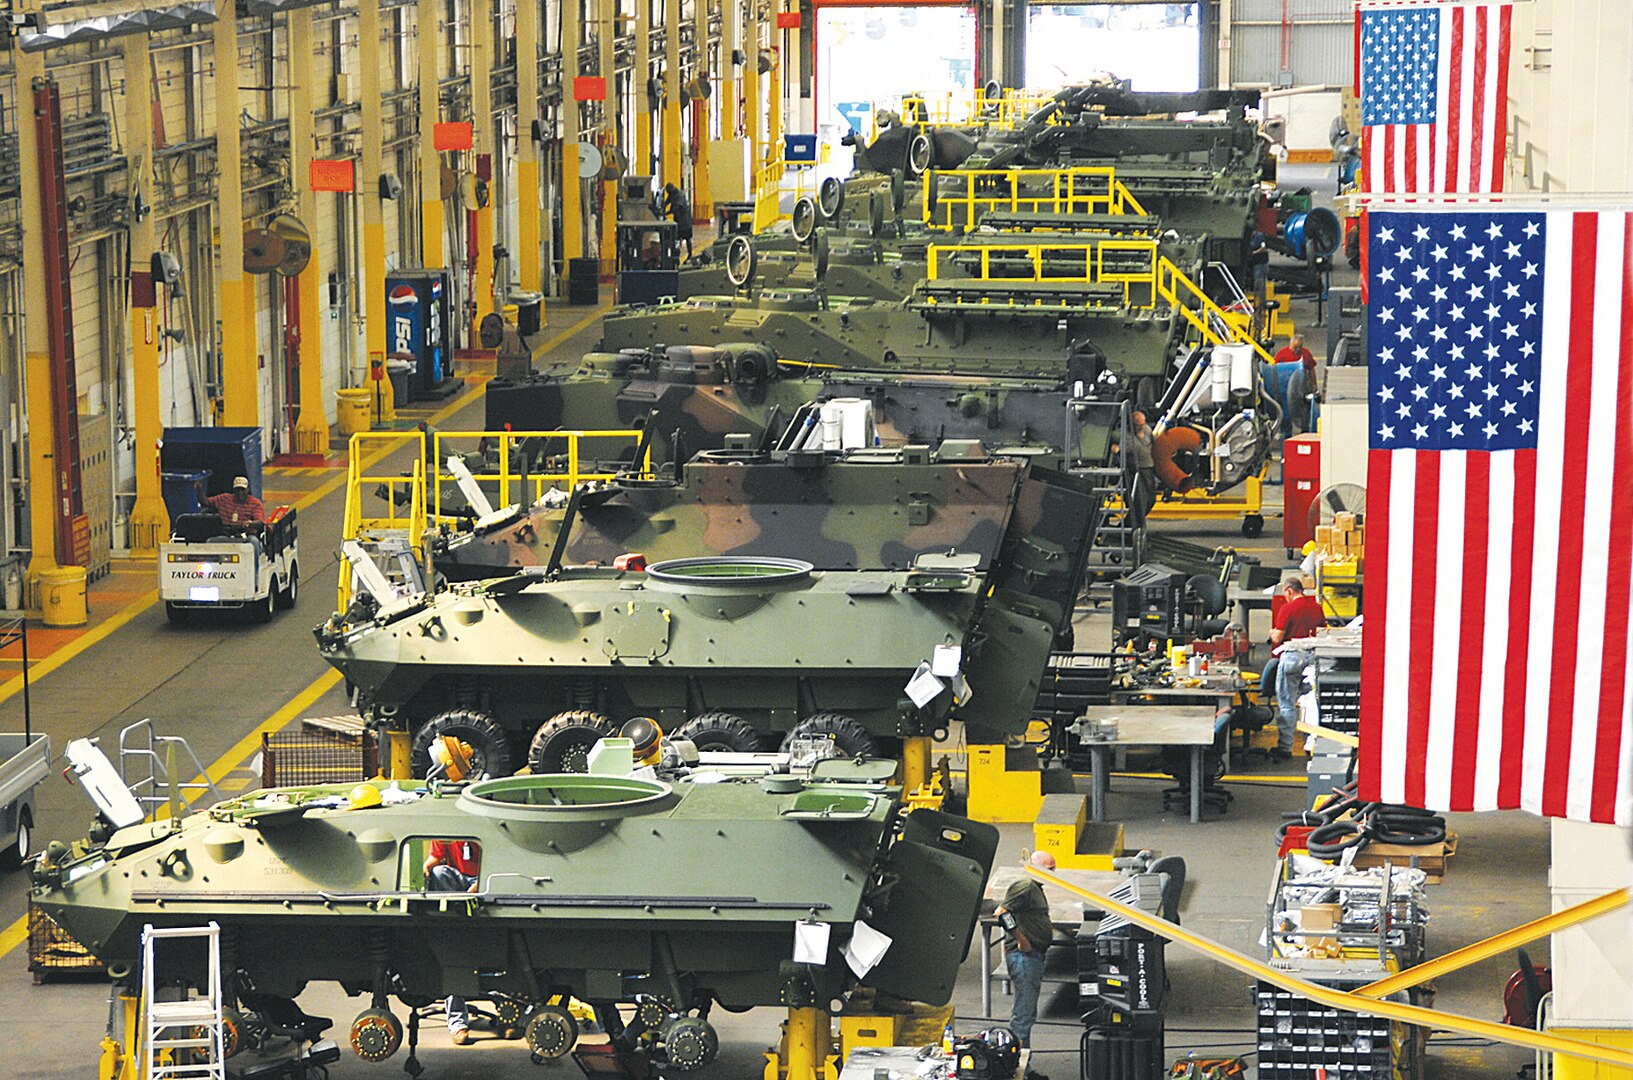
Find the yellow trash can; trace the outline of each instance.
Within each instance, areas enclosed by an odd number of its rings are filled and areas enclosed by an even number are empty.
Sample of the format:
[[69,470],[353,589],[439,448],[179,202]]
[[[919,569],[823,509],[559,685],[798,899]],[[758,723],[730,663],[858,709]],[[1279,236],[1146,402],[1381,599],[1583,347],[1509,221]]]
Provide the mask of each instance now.
[[374,409],[374,393],[372,388],[337,389],[337,425],[342,435],[348,437],[359,432],[365,432],[371,429]]
[[44,571],[40,574],[40,591],[43,622],[46,626],[71,627],[84,625],[89,621],[86,594],[86,568],[68,565]]

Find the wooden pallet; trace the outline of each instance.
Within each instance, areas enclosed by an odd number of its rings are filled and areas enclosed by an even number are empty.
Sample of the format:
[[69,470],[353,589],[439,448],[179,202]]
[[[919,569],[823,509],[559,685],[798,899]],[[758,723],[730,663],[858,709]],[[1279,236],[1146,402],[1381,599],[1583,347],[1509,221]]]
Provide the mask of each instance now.
[[342,738],[348,741],[361,742],[365,726],[363,719],[357,714],[342,714],[330,716],[304,718],[301,722],[302,730],[308,733]]

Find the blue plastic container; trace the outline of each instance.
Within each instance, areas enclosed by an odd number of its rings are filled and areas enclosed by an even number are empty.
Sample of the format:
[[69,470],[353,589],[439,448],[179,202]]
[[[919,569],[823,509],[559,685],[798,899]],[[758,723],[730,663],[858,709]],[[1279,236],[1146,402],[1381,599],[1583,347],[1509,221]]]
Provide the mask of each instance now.
[[208,482],[211,476],[211,469],[161,472],[161,484],[162,496],[172,521],[183,514],[196,514],[201,512],[208,493]]
[[[165,429],[160,457],[161,473],[207,473],[205,495],[215,495],[230,491],[233,479],[241,475],[248,479],[250,494],[261,497],[263,489],[262,464],[262,430],[258,427],[182,427]],[[177,512],[171,507],[172,517]]]

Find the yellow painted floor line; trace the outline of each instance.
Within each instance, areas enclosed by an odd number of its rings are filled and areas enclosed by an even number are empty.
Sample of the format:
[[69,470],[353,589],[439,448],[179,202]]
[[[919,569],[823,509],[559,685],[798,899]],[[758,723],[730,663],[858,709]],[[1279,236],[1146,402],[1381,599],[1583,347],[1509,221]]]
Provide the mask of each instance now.
[[[213,783],[218,783],[259,749],[262,736],[280,730],[309,708],[319,698],[341,680],[340,671],[331,669],[312,682],[220,756],[206,769],[205,776]],[[0,932],[0,958],[4,957],[28,938],[26,914]],[[161,806],[154,817],[167,817],[168,807]],[[197,798],[197,794],[188,795],[189,803]],[[201,782],[205,777],[195,777],[193,783]]]
[[[84,634],[65,644],[46,657],[29,665],[29,680],[35,681],[51,673],[127,624],[158,602],[159,592],[155,589],[136,600]],[[0,702],[4,702],[20,692],[23,680],[17,679],[0,688]]]

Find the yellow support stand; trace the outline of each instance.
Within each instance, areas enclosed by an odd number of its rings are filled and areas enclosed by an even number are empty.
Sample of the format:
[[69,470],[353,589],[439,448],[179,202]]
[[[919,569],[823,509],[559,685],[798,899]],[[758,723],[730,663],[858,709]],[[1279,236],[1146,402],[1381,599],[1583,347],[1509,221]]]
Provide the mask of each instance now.
[[1028,745],[1009,747],[1002,744],[973,744],[968,747],[967,785],[968,791],[966,816],[978,821],[998,823],[1030,823],[1035,821],[1043,805],[1042,774],[1035,748]]
[[787,1019],[783,1025],[782,1037],[778,1050],[767,1050],[763,1080],[837,1080],[840,1063],[834,1051],[831,1023],[828,1013],[812,1008],[789,1008]]
[[[1633,1080],[1633,1069],[1557,1054],[1553,1058],[1553,1077],[1557,1080]],[[1549,1027],[1547,1032],[1603,1047],[1633,1053],[1633,1031],[1626,1029]]]
[[1058,868],[1103,871],[1114,871],[1113,860],[1121,856],[1124,849],[1124,830],[1121,823],[1087,821],[1088,796],[1074,793],[1046,794],[1033,827],[1035,849],[1051,853]]

